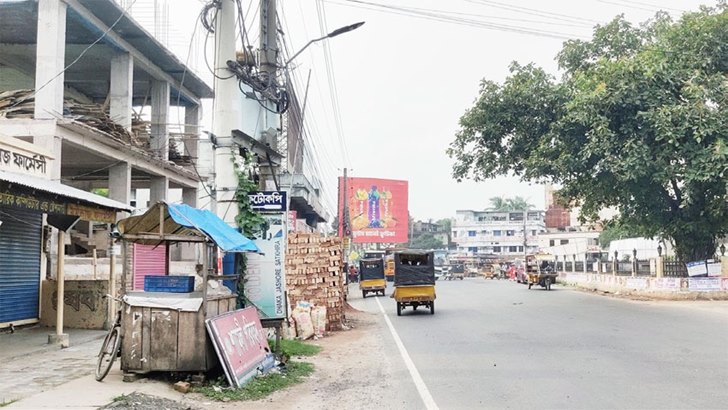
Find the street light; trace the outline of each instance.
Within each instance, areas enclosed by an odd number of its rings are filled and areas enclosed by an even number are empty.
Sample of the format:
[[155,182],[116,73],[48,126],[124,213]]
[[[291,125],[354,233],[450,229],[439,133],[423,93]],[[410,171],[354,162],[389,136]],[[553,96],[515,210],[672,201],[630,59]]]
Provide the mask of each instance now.
[[725,244],[721,244],[720,249],[719,247],[721,254],[721,256],[724,256],[725,255],[725,251],[726,249]]
[[339,28],[329,33],[325,36],[311,40],[302,48],[297,52],[283,65],[284,70],[290,63],[293,60],[299,55],[308,47],[312,44],[316,42],[324,40],[328,38],[332,38],[337,36],[354,30],[362,26],[366,22],[360,22]]

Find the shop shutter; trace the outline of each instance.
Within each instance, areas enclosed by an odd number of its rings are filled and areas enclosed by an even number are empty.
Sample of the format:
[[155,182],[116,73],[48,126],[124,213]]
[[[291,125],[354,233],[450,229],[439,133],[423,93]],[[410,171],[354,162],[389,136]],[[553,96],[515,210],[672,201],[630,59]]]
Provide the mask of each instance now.
[[165,244],[159,246],[135,244],[133,252],[133,270],[134,274],[133,285],[133,290],[144,291],[144,276],[151,275],[165,275],[167,259]]
[[23,320],[38,319],[39,315],[40,263],[42,214],[31,211],[4,207],[0,207],[0,263],[0,323],[10,323]]

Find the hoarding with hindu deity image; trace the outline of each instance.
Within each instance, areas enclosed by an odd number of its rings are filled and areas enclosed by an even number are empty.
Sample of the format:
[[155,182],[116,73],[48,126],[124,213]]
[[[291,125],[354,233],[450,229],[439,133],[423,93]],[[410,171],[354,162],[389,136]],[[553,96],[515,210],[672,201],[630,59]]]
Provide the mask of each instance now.
[[[339,177],[339,220],[344,222],[344,204],[348,203],[349,226],[353,243],[408,243],[408,181],[370,178],[347,178],[345,185],[344,178]],[[339,226],[339,234],[343,236],[343,222]]]

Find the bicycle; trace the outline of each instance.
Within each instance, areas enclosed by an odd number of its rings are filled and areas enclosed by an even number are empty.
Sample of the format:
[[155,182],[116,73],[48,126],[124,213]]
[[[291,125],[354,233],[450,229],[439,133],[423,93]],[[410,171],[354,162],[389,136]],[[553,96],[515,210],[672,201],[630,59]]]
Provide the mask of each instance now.
[[103,298],[110,298],[115,300],[121,304],[116,314],[116,318],[104,340],[98,355],[97,364],[95,375],[95,379],[100,382],[104,379],[110,370],[117,356],[119,356],[122,336],[121,335],[121,330],[122,300],[111,295],[107,294]]

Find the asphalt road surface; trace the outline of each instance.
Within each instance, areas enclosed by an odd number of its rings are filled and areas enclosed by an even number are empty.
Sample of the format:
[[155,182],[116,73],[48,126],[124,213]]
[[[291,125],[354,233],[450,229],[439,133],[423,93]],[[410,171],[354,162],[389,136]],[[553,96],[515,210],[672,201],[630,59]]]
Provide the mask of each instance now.
[[[437,281],[436,313],[432,316],[425,307],[414,311],[409,307],[398,317],[390,283],[385,296],[362,298],[356,284],[351,284],[349,302],[357,309],[380,314],[380,319],[391,324],[391,332],[383,332],[389,364],[402,370],[391,385],[414,397],[411,408],[572,408],[576,409],[591,408],[726,408],[728,404],[728,302],[642,302],[585,293],[556,285],[550,292],[509,281],[468,278],[463,281]],[[397,349],[397,337],[402,343]]]

